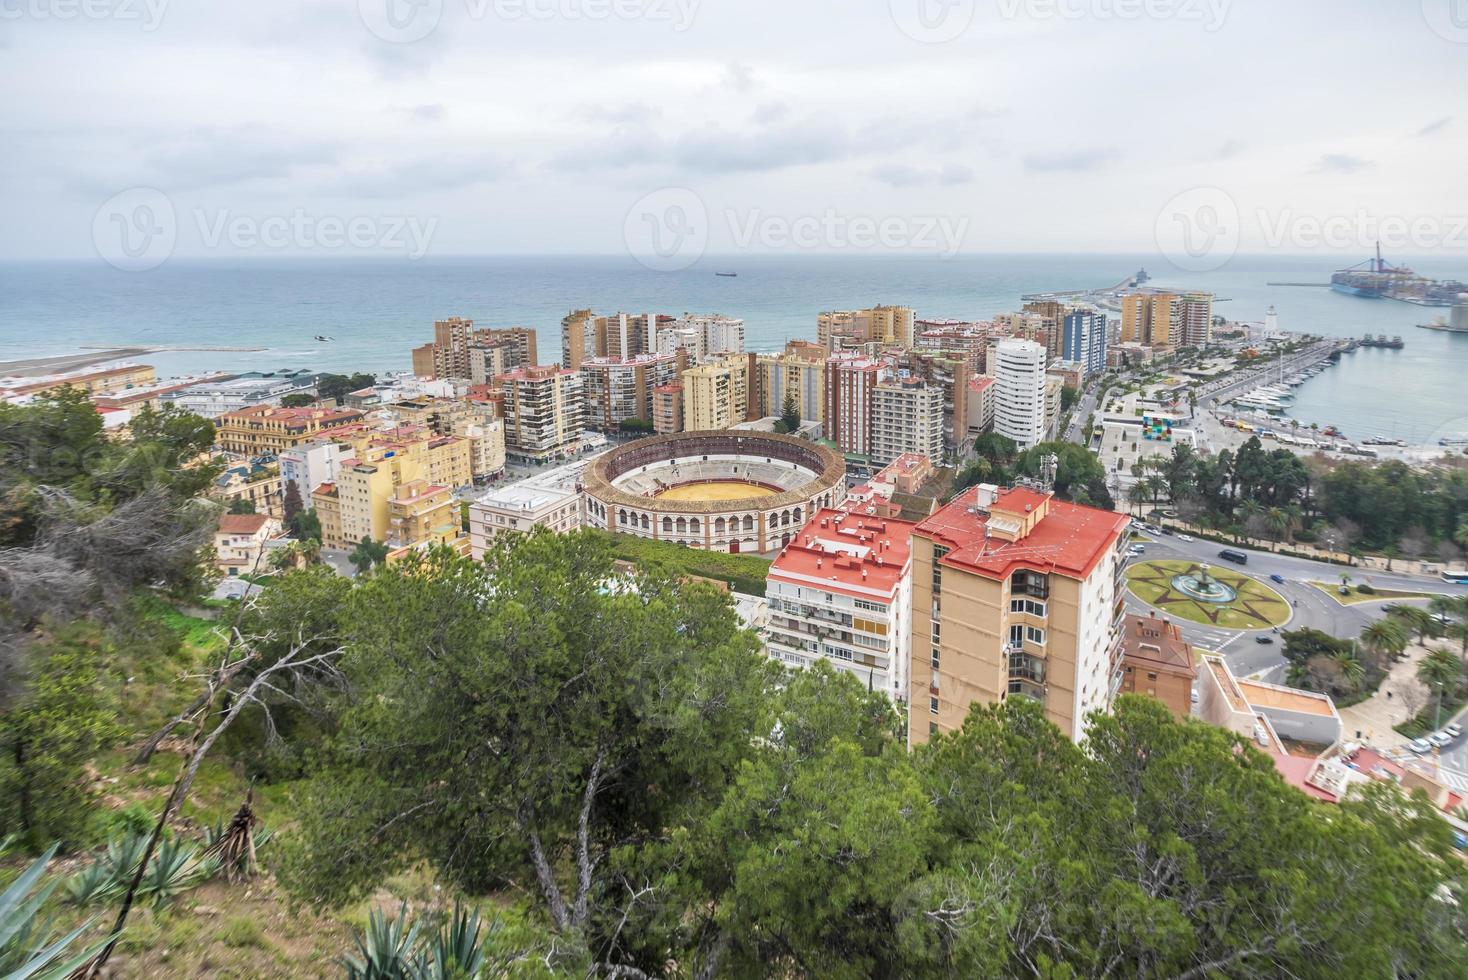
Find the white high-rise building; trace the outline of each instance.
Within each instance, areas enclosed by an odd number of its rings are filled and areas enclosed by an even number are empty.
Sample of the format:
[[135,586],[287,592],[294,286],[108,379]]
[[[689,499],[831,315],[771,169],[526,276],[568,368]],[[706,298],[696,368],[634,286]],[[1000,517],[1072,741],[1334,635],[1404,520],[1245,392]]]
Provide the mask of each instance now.
[[921,454],[936,464],[943,460],[943,392],[941,388],[924,384],[920,379],[905,378],[877,385],[873,394],[871,413],[872,420],[871,457],[874,465],[884,466],[906,453]]
[[1047,355],[1045,347],[1032,341],[1007,339],[997,345],[994,371],[996,396],[995,401],[994,431],[1013,440],[1021,450],[1029,448],[1044,440],[1046,421],[1045,386]]
[[676,326],[690,328],[698,333],[702,344],[701,356],[713,356],[725,353],[742,353],[744,349],[744,333],[745,325],[743,319],[717,314],[698,315],[685,313]]

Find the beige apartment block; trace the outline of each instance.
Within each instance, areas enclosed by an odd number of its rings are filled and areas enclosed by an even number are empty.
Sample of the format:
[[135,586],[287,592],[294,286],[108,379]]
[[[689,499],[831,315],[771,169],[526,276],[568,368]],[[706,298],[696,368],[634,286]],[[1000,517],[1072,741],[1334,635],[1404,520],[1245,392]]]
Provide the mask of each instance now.
[[1108,708],[1121,682],[1121,549],[1126,516],[1055,500],[1051,493],[1025,488],[1005,490],[985,484],[966,491],[918,525],[912,536],[913,574],[912,656],[909,742],[926,743],[933,734],[957,730],[973,704],[995,704],[1012,697],[1028,697],[1043,704],[1047,717],[1074,741],[1084,737],[1086,714]]
[[748,420],[749,359],[741,355],[731,355],[719,361],[703,365],[684,371],[680,379],[683,385],[684,431],[705,431],[728,428]]

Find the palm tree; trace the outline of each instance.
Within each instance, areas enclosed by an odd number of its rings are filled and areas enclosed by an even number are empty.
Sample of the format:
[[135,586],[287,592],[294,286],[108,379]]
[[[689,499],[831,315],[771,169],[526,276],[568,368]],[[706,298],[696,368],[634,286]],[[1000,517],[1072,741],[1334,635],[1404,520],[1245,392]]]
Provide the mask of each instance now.
[[1461,648],[1460,655],[1464,662],[1468,665],[1468,621],[1459,620],[1448,626],[1446,632],[1450,637],[1459,641]]
[[1332,656],[1331,660],[1340,672],[1343,679],[1349,682],[1353,690],[1359,690],[1365,675],[1365,669],[1354,649],[1340,651]]
[[1458,598],[1445,595],[1435,595],[1429,601],[1428,608],[1431,614],[1437,619],[1440,624],[1446,622],[1449,616],[1459,611],[1460,608]]
[[1428,637],[1438,635],[1438,621],[1426,610],[1412,606],[1394,605],[1387,608],[1387,615],[1397,621],[1406,629],[1416,635],[1419,643],[1425,642]]
[[1399,655],[1407,646],[1408,636],[1400,623],[1390,618],[1384,618],[1371,623],[1362,630],[1359,640],[1361,646],[1373,655],[1377,662],[1384,665],[1388,659]]
[[1291,515],[1282,508],[1275,507],[1269,509],[1264,516],[1265,522],[1274,538],[1276,543],[1281,542],[1290,529],[1293,523]]
[[1464,669],[1462,663],[1447,648],[1437,648],[1430,652],[1418,666],[1417,676],[1434,694],[1435,707],[1434,728],[1439,724],[1442,704],[1445,695],[1450,688],[1455,688],[1463,676]]

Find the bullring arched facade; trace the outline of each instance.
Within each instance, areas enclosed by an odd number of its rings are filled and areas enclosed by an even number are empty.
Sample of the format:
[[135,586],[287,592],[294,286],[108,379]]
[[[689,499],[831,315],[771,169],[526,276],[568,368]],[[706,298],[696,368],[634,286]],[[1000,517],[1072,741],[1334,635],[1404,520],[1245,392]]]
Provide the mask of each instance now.
[[[818,508],[835,505],[845,498],[844,462],[839,454],[810,441],[774,434],[723,430],[651,436],[605,454],[588,467],[584,475],[586,524],[609,531],[678,543],[705,550],[765,553],[780,550]],[[768,495],[730,500],[671,500],[658,496],[675,486],[711,482],[743,482],[764,488]]]

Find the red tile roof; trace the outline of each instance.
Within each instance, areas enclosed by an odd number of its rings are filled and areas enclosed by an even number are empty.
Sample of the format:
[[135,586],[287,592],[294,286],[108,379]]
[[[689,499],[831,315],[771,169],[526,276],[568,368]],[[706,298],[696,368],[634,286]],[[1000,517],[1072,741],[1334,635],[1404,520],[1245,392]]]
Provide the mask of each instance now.
[[227,513],[220,516],[218,532],[225,534],[255,534],[272,519],[267,515],[261,514],[231,514]]
[[769,574],[770,578],[854,596],[873,598],[892,597],[910,566],[910,538],[915,525],[911,522],[888,518],[874,517],[826,508],[816,513],[773,562]]
[[[1004,580],[1020,568],[1061,574],[1076,579],[1085,579],[1121,536],[1129,520],[1126,515],[1053,499],[1050,495],[1024,487],[1001,491],[989,512],[975,510],[980,487],[970,488],[918,525],[914,533],[949,549],[941,563],[993,579]],[[986,533],[993,511],[1024,517],[1043,507],[1049,508],[1024,537],[1012,542]]]

